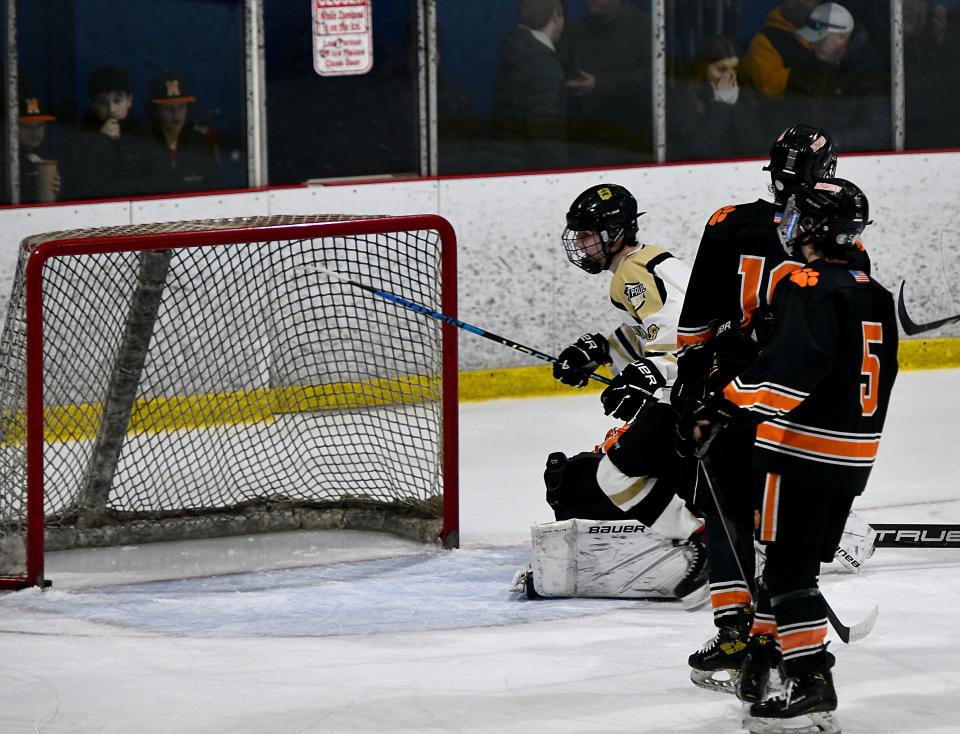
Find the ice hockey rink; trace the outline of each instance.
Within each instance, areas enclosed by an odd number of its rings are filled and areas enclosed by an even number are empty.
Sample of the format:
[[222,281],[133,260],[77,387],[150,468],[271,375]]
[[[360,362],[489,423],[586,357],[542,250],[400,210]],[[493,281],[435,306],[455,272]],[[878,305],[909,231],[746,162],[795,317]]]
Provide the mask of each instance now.
[[[739,732],[740,708],[735,698],[695,688],[689,681],[685,657],[713,634],[709,611],[684,612],[678,603],[610,600],[525,600],[507,591],[511,576],[528,559],[530,523],[552,519],[543,500],[542,469],[548,452],[590,449],[610,425],[594,394],[544,399],[503,400],[461,405],[461,550],[448,552],[386,536],[355,532],[288,534],[53,553],[47,556],[47,574],[55,586],[0,595],[0,730],[3,734],[265,732],[511,732],[557,734],[569,732]],[[859,577],[826,570],[822,590],[841,619],[851,625],[879,604],[878,624],[865,640],[846,646],[831,633],[844,733],[946,734],[960,731],[956,710],[960,694],[960,549],[878,549]],[[960,491],[957,417],[960,413],[960,369],[901,373],[871,484],[854,507],[869,522],[960,522]]]

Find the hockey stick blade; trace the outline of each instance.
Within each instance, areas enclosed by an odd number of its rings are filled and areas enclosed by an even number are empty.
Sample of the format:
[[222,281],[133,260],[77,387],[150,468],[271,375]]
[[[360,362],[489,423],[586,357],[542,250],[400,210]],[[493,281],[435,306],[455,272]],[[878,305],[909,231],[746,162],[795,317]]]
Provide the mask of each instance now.
[[960,314],[922,324],[918,324],[911,319],[907,313],[905,305],[904,294],[905,280],[900,285],[897,308],[899,320],[905,333],[910,336],[930,331],[955,323],[960,322]]
[[863,620],[857,624],[848,627],[841,622],[824,598],[828,619],[842,642],[849,644],[861,640],[871,633],[876,623],[879,613],[879,607],[875,606],[868,616]]

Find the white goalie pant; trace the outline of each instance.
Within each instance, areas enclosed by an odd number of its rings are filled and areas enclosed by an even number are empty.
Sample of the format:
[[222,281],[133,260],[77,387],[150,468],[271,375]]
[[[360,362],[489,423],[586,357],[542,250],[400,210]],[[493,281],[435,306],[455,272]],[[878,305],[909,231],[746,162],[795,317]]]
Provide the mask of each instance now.
[[671,591],[687,572],[689,562],[683,548],[636,521],[600,521],[571,519],[535,525],[531,529],[533,558],[531,564],[533,588],[539,595],[551,597],[664,598],[675,598]]

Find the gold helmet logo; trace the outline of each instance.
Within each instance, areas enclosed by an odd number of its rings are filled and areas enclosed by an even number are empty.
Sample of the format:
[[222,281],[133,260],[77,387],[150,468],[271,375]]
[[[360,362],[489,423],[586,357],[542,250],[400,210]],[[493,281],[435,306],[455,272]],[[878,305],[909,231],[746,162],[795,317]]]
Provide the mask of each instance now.
[[597,190],[597,194],[601,200],[605,201],[611,199],[613,195],[609,188],[604,187]]

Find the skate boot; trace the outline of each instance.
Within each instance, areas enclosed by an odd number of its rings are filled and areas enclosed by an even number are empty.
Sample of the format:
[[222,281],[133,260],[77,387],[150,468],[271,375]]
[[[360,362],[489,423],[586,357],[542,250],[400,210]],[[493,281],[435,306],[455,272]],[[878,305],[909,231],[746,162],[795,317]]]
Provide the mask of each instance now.
[[677,584],[673,590],[673,594],[678,598],[685,609],[692,611],[703,607],[710,601],[710,595],[708,577],[707,551],[705,541],[705,529],[702,527],[691,536],[684,549],[688,560],[688,567],[687,574]]
[[834,714],[837,707],[837,698],[829,667],[827,663],[820,669],[795,677],[786,678],[780,693],[762,702],[752,704],[744,724],[752,734],[841,734],[840,725]]
[[[759,702],[765,699],[771,684],[771,675],[776,669],[780,661],[780,655],[774,638],[769,635],[752,635],[748,642],[745,656],[740,668],[736,690],[736,694],[740,700],[749,703]],[[774,672],[775,682],[779,682],[779,675]]]
[[735,623],[719,627],[716,637],[709,641],[698,651],[690,655],[688,659],[691,681],[699,687],[735,695],[739,670],[746,655],[753,610],[748,607],[741,610]]

